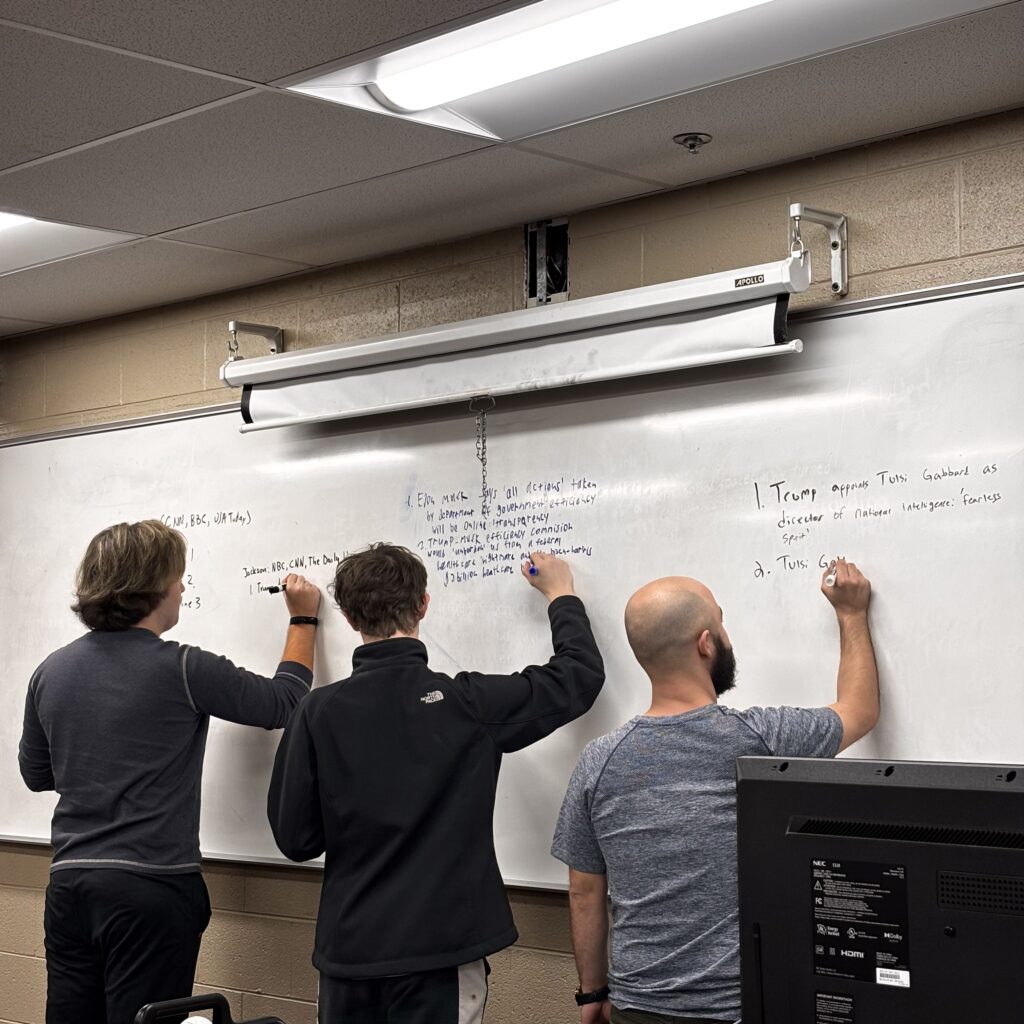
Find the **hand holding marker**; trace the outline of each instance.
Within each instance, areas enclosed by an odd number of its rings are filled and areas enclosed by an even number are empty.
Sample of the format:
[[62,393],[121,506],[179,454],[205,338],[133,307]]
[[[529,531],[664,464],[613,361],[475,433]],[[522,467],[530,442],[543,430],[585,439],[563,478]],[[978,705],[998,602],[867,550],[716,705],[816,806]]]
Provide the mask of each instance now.
[[263,592],[272,594],[283,593],[289,613],[293,616],[315,617],[318,613],[321,596],[320,591],[316,584],[297,574],[289,573],[285,580],[278,584],[267,587]]
[[522,563],[521,570],[523,576],[533,588],[545,595],[549,601],[561,596],[571,595],[575,593],[571,569],[566,562],[556,556],[539,551],[531,551],[527,559]]
[[829,563],[822,576],[821,591],[840,616],[867,614],[871,595],[871,584],[855,564],[842,556],[838,556]]

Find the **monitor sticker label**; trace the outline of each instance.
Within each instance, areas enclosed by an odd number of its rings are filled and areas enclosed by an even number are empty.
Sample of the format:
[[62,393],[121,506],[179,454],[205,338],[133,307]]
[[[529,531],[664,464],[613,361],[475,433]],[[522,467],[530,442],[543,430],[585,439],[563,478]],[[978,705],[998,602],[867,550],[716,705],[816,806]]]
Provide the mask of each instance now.
[[853,996],[831,993],[815,992],[815,1011],[814,1024],[854,1024],[854,1001]]
[[910,988],[910,969],[906,867],[884,863],[816,859],[811,862],[814,968],[817,975],[903,988]]

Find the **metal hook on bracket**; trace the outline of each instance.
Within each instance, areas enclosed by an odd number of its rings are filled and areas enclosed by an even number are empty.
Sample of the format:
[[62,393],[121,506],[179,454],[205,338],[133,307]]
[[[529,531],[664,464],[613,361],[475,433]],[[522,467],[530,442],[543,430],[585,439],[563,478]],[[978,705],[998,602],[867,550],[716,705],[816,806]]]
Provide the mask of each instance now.
[[794,203],[790,205],[791,239],[791,250],[794,256],[803,257],[807,251],[800,234],[801,220],[825,226],[829,236],[831,253],[831,289],[834,294],[841,297],[848,293],[848,269],[847,216],[806,206],[801,203]]
[[271,354],[276,354],[283,349],[283,328],[241,321],[229,321],[228,326],[229,339],[228,344],[229,355],[227,360],[232,361],[242,358],[238,353],[238,346],[237,337],[238,333],[254,334],[263,337],[268,341]]

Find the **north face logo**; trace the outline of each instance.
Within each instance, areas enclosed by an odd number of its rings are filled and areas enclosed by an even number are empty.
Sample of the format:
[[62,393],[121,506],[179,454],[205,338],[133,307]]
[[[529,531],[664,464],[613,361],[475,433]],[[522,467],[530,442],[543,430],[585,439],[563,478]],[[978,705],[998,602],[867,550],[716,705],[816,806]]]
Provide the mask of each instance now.
[[435,690],[420,698],[421,703],[430,704],[443,701],[444,697],[443,693],[441,691]]

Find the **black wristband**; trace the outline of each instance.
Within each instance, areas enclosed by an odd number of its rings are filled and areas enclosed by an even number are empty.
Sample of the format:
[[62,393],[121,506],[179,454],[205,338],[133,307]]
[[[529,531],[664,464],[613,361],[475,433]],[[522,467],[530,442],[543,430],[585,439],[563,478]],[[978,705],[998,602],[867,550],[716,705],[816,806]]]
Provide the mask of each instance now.
[[289,625],[306,625],[319,626],[319,619],[315,616],[296,615],[291,617],[289,621]]
[[575,999],[577,1006],[582,1006],[593,1003],[602,1002],[608,998],[609,994],[609,987],[606,985],[598,989],[590,992],[584,993],[578,988],[575,995]]

